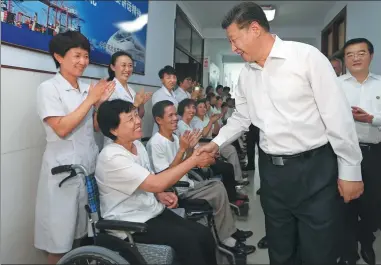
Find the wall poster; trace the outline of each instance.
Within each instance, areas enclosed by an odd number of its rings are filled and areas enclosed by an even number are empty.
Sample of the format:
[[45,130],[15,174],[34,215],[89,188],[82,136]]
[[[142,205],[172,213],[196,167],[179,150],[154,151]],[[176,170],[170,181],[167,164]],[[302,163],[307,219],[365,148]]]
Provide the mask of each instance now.
[[38,1],[20,0],[1,0],[1,42],[7,44],[44,52],[48,52],[48,45],[51,38],[58,33],[70,30],[74,30],[79,31],[89,39],[91,46],[90,61],[95,64],[108,65],[112,54],[117,51],[122,50],[131,54],[135,62],[134,72],[138,74],[144,75],[145,69],[146,41],[148,18],[148,0],[130,1],[124,0],[110,1],[93,0],[71,1],[66,1],[62,0],[58,1],[42,0]]

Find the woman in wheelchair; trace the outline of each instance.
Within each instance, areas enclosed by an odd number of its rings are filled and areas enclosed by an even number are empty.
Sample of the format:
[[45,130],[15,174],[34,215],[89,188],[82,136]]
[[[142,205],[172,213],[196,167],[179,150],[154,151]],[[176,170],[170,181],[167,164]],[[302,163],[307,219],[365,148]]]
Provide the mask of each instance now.
[[[229,201],[239,207],[243,205],[244,201],[248,201],[248,196],[243,194],[238,193],[235,188],[236,184],[234,174],[234,167],[229,163],[220,160],[216,160],[215,164],[210,166],[215,174],[222,175],[222,181],[226,189],[229,199]],[[213,116],[209,119],[211,120],[207,127],[203,129],[192,127],[196,124],[191,122],[195,116],[196,112],[196,102],[191,99],[185,99],[180,102],[178,108],[177,113],[181,116],[181,120],[178,121],[178,127],[175,133],[179,136],[183,134],[187,130],[199,129],[203,131],[210,129],[211,130],[212,125],[216,120],[217,116]]]
[[37,99],[38,113],[46,133],[47,144],[43,157],[38,186],[36,205],[34,243],[35,247],[48,252],[48,264],[56,264],[63,254],[71,250],[74,240],[83,237],[87,234],[87,215],[82,209],[87,202],[87,191],[81,179],[71,179],[65,187],[60,188],[59,184],[67,175],[63,173],[53,176],[50,170],[54,167],[69,164],[81,164],[94,173],[98,149],[94,137],[94,129],[97,129],[97,124],[94,118],[94,108],[96,108],[111,95],[115,86],[114,82],[101,81],[95,85],[90,86],[78,80],[89,63],[90,42],[79,32],[68,31],[53,37],[49,44],[49,50],[59,71],[54,77],[42,83],[37,90]]
[[[159,132],[153,135],[147,144],[147,149],[150,159],[151,165],[155,172],[160,172],[168,168],[172,168],[191,157],[193,150],[201,136],[201,131],[186,131],[178,138],[174,133],[177,128],[177,124],[178,120],[176,108],[171,101],[160,101],[153,106],[152,113],[155,120],[159,127]],[[247,255],[255,251],[255,246],[246,246],[243,242],[254,233],[250,231],[241,231],[236,228],[234,218],[230,206],[228,197],[225,189],[222,183],[218,179],[201,181],[191,180],[188,176],[188,174],[184,174],[181,180],[189,183],[189,187],[179,191],[179,198],[183,200],[190,199],[201,199],[205,200],[212,206],[214,213],[214,217],[218,235],[221,240],[224,247],[232,252]]]
[[[141,120],[136,109],[132,103],[117,99],[105,102],[100,106],[97,117],[99,126],[104,135],[110,138],[115,142],[104,147],[98,157],[95,174],[99,190],[101,210],[104,219],[147,223],[147,232],[133,234],[134,241],[139,243],[167,245],[173,248],[181,264],[216,264],[216,246],[213,235],[208,228],[198,223],[182,218],[166,208],[173,208],[177,206],[177,196],[172,193],[163,192],[168,188],[172,186],[181,179],[184,174],[194,167],[205,167],[214,162],[214,158],[209,154],[198,156],[194,155],[179,165],[156,175],[152,173],[148,155],[142,143],[138,141],[142,136]],[[127,240],[127,234],[122,231],[117,231],[114,235]]]

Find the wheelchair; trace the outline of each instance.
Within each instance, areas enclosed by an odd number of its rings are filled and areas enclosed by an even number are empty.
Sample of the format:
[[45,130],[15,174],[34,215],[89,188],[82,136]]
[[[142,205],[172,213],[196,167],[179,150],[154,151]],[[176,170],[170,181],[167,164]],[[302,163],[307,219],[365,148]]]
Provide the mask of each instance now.
[[[59,188],[69,179],[81,175],[85,183],[88,195],[88,203],[85,207],[88,217],[88,222],[91,229],[89,232],[89,238],[91,238],[91,244],[76,248],[64,255],[57,264],[134,264],[177,264],[174,251],[171,247],[162,245],[134,243],[132,232],[143,232],[147,231],[147,224],[143,223],[113,220],[106,220],[102,219],[100,209],[99,193],[95,177],[91,174],[81,165],[72,164],[74,165],[63,165],[50,169],[53,175],[67,172],[71,174],[59,183]],[[205,208],[205,203],[200,201],[194,203],[190,203],[192,209],[176,209],[178,214],[183,217],[197,221],[206,218],[207,224],[213,227],[213,232],[216,237],[218,243],[220,243],[214,223],[212,208],[208,204]],[[222,253],[226,254],[230,263],[234,265],[246,265],[246,255],[235,255],[217,244],[218,248]],[[119,238],[107,233],[106,230],[113,231],[125,231],[127,234],[128,241]],[[189,183],[179,183],[178,186],[189,186]],[[200,210],[197,206],[203,205]]]

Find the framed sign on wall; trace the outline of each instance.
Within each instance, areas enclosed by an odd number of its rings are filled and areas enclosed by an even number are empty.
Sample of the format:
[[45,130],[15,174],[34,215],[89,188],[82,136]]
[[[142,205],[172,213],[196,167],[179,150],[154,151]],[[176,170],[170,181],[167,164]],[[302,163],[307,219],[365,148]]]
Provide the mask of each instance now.
[[5,44],[47,53],[50,39],[57,34],[68,30],[79,31],[89,39],[91,45],[90,62],[99,65],[108,65],[112,54],[117,51],[125,51],[131,54],[135,62],[134,73],[144,75],[145,68],[146,43],[148,19],[148,1],[129,1],[125,0],[109,1],[92,0],[76,1],[52,1],[48,0],[34,1],[12,0],[1,0],[1,42]]

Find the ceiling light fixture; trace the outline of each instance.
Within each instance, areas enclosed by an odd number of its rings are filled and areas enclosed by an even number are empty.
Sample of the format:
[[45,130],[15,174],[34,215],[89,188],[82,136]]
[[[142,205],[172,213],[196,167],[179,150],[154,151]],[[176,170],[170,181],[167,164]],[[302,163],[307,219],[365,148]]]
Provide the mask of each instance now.
[[263,9],[268,21],[270,22],[271,21],[274,19],[276,10],[274,6],[270,5],[264,5],[260,7]]

